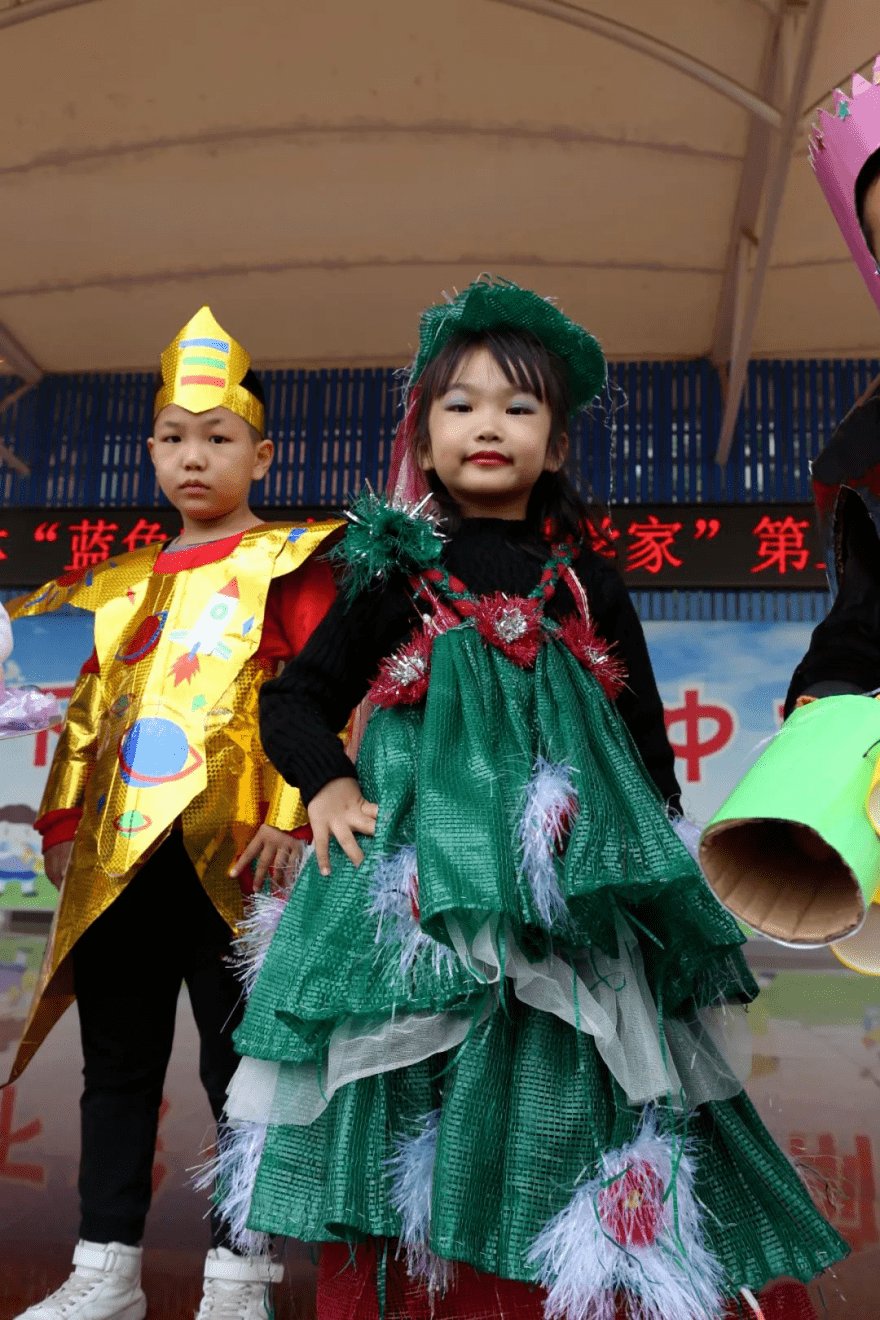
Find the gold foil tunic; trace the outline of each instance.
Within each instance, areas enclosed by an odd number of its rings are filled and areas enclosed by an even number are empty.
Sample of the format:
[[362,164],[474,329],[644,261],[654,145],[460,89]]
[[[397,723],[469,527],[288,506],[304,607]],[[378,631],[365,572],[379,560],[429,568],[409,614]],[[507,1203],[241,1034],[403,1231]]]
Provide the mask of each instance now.
[[[232,552],[216,562],[172,573],[152,572],[160,547],[150,546],[95,569],[75,581],[60,579],[16,603],[12,617],[45,613],[67,604],[93,611],[100,674],[83,673],[75,689],[40,810],[81,807],[83,811],[31,1010],[9,1080],[17,1077],[74,996],[68,954],[83,932],[110,904],[178,823],[188,854],[215,907],[234,930],[243,916],[239,881],[228,877],[229,868],[263,822],[291,831],[308,820],[297,791],[286,785],[265,757],[259,740],[258,699],[262,683],[276,672],[276,661],[257,657],[271,579],[296,570],[341,526],[337,521],[303,525],[267,524],[246,532]],[[173,892],[168,892],[168,909],[173,913]]]

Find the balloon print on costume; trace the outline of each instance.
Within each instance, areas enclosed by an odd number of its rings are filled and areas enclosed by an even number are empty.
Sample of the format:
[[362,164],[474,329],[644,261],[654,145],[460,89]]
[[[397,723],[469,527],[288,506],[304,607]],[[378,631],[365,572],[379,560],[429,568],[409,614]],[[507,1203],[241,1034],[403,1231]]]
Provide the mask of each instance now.
[[159,717],[143,717],[134,722],[123,735],[119,743],[118,758],[121,774],[125,783],[134,787],[149,788],[161,786],[184,778],[203,765],[203,757],[191,746],[184,730],[172,720]]

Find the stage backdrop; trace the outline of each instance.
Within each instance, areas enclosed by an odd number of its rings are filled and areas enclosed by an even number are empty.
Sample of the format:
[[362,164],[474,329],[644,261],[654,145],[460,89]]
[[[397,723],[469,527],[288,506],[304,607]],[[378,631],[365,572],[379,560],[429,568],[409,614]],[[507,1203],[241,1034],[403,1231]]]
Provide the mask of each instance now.
[[676,768],[686,814],[700,824],[705,823],[757,758],[763,742],[780,727],[784,700],[791,674],[809,645],[813,623],[755,623],[714,621],[710,622],[648,622],[644,628],[666,714],[667,730],[676,755]]

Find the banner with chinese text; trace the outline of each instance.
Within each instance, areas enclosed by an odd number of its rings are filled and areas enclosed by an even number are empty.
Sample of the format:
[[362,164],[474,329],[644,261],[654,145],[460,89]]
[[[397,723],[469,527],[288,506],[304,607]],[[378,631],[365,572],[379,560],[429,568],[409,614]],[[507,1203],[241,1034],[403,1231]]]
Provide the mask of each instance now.
[[766,741],[782,723],[782,708],[792,673],[809,646],[811,623],[758,623],[709,621],[705,622],[649,622],[644,625],[651,658],[665,710],[668,736],[676,754],[676,771],[681,786],[686,814],[702,825],[708,820],[752,765]]
[[[728,589],[804,588],[822,590],[827,584],[811,505],[802,504],[654,505],[620,505],[595,517],[593,528],[595,549],[614,560],[631,588]],[[92,568],[116,555],[175,536],[180,526],[173,508],[137,509],[10,509],[0,512],[0,587],[29,588],[62,574]],[[267,520],[331,517],[335,509],[274,509],[258,510]]]

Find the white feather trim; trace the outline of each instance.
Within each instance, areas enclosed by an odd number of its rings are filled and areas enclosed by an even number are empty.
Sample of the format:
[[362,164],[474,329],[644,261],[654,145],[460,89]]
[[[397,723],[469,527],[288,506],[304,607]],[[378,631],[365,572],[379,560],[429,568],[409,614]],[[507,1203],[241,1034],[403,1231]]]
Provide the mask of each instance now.
[[722,1268],[704,1244],[700,1210],[694,1192],[694,1164],[689,1152],[676,1147],[674,1139],[658,1131],[654,1112],[649,1110],[634,1141],[604,1155],[597,1176],[577,1188],[567,1207],[545,1226],[535,1241],[528,1260],[538,1265],[538,1281],[547,1289],[546,1320],[615,1320],[620,1293],[628,1297],[631,1320],[714,1320],[722,1314],[725,1302],[721,1292]]
[[453,1263],[436,1255],[429,1248],[431,1202],[440,1113],[439,1109],[428,1113],[422,1120],[421,1131],[396,1141],[396,1153],[386,1162],[392,1181],[390,1201],[401,1218],[400,1246],[405,1255],[408,1273],[425,1286],[430,1294],[443,1294],[451,1283],[454,1271]]
[[439,975],[453,966],[456,960],[454,952],[445,945],[433,939],[422,930],[418,917],[418,880],[415,845],[405,845],[391,857],[380,861],[375,870],[370,887],[370,914],[378,918],[376,943],[399,943],[401,976],[407,977],[418,960],[429,955],[435,974]]
[[556,868],[556,852],[561,848],[578,802],[570,767],[563,764],[555,765],[539,756],[526,791],[526,799],[519,825],[519,838],[522,851],[521,871],[527,879],[539,917],[547,929],[563,924],[567,917],[566,901],[559,884]]
[[229,1227],[231,1243],[236,1250],[250,1256],[269,1255],[270,1237],[247,1227],[253,1191],[267,1133],[266,1125],[254,1122],[224,1123],[218,1130],[218,1140],[214,1155],[195,1171],[192,1184],[199,1190],[213,1190],[218,1208]]
[[246,996],[250,997],[271,943],[285,909],[288,898],[305,863],[314,851],[312,845],[300,849],[293,864],[284,874],[285,888],[267,893],[256,893],[246,908],[246,914],[239,927],[239,934],[233,943],[233,957],[236,973],[244,988]]
[[670,823],[674,831],[693,859],[699,863],[699,845],[702,829],[698,824],[681,815],[670,816]]

